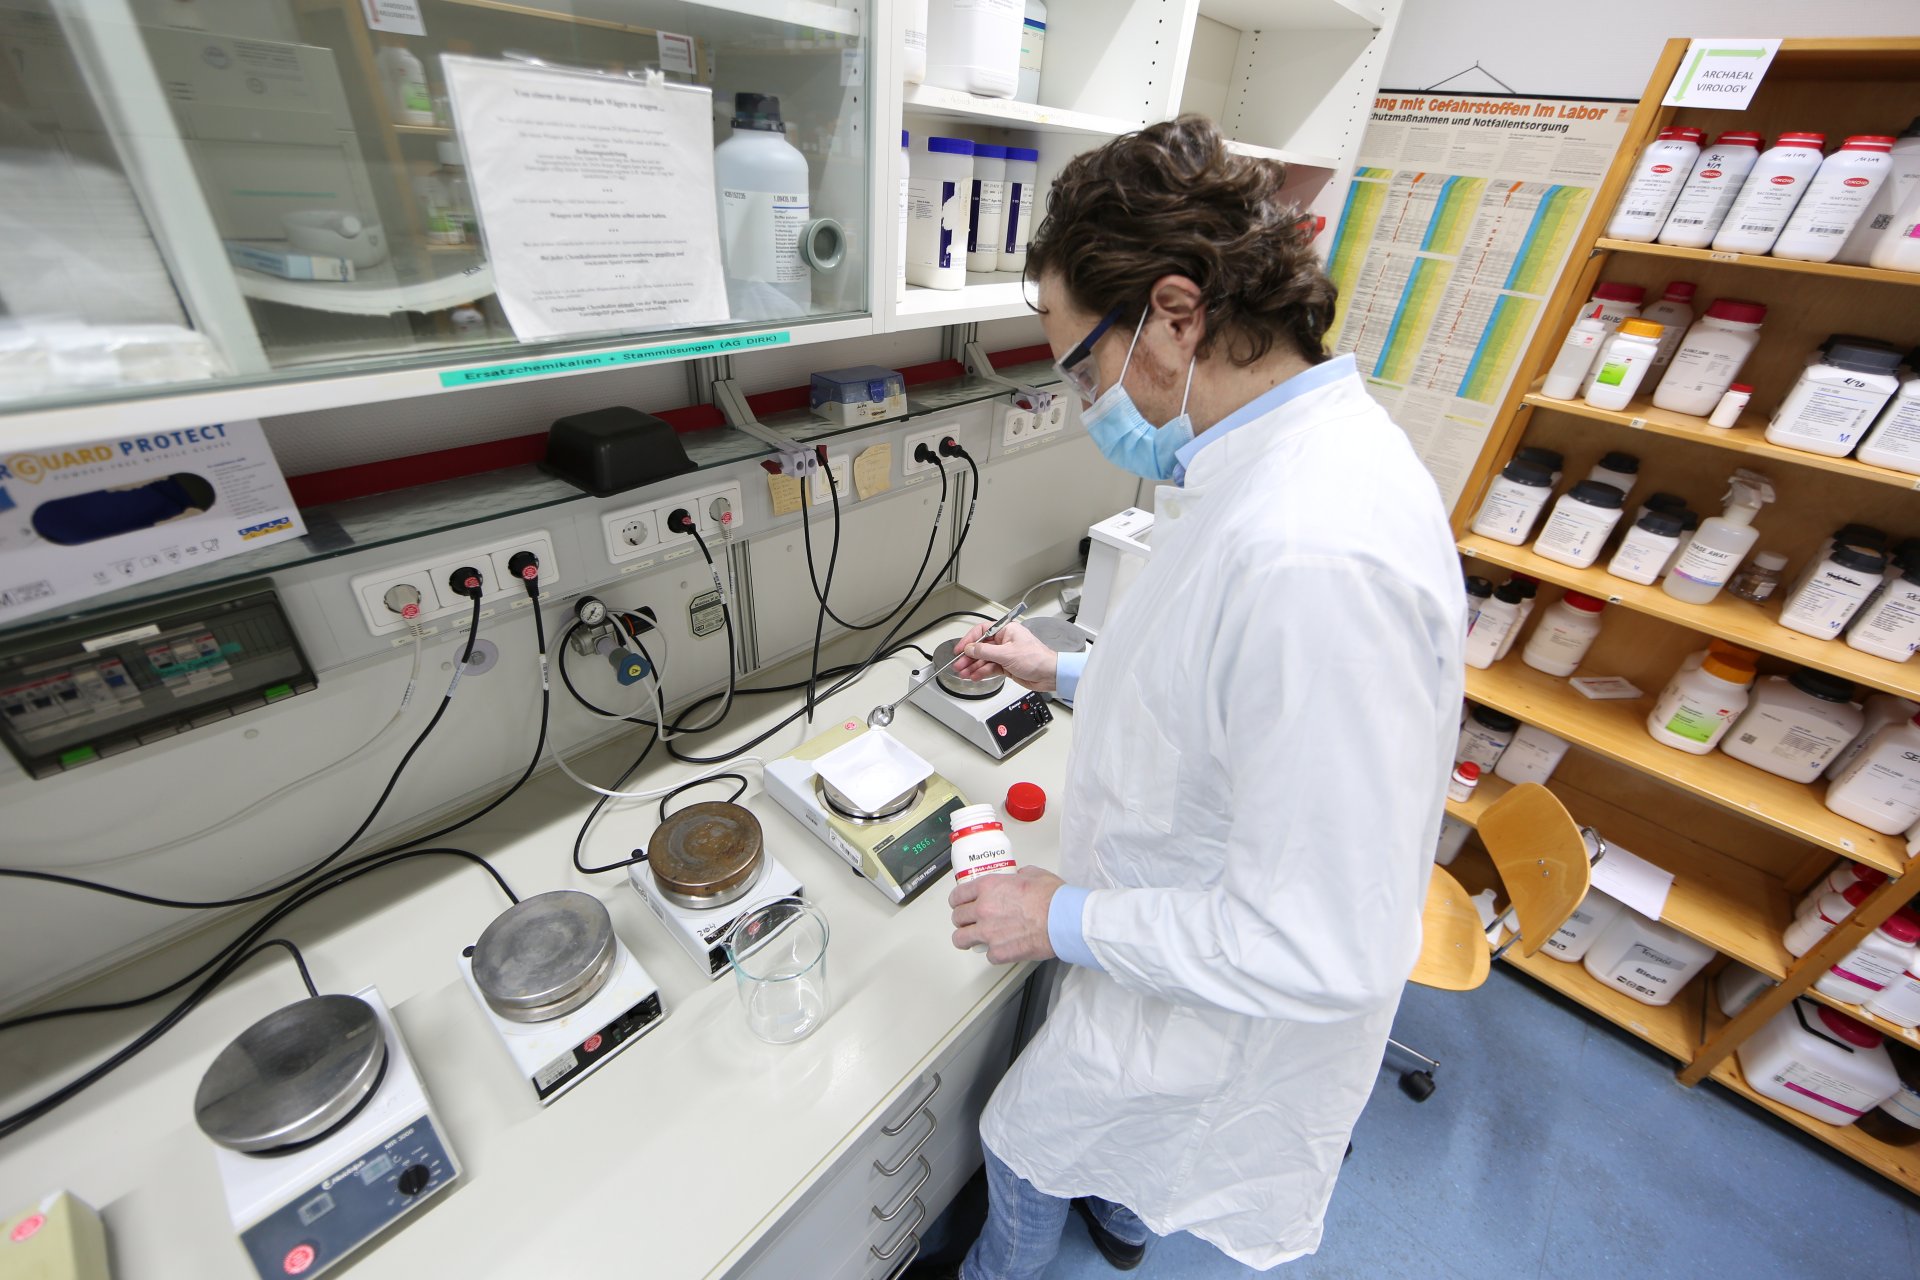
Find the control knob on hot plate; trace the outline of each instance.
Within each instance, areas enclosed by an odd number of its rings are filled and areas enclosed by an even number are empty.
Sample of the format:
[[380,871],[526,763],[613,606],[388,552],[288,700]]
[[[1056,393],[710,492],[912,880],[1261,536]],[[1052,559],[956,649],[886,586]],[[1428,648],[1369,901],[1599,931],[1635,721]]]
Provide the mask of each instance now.
[[398,1190],[405,1195],[410,1197],[418,1194],[426,1188],[431,1181],[432,1173],[425,1165],[415,1164],[403,1170],[398,1176],[396,1183]]

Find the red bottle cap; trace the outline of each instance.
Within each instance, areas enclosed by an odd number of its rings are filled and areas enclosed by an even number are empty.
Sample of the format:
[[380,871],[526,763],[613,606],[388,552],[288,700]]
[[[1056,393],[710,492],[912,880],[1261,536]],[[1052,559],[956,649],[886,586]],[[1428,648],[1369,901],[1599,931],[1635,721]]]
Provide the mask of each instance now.
[[1750,131],[1729,131],[1721,134],[1714,146],[1721,147],[1739,145],[1759,147],[1765,142],[1762,134]]
[[1816,148],[1823,147],[1826,139],[1825,134],[1813,132],[1789,132],[1780,134],[1776,140],[1776,146],[1789,145],[1809,145]]
[[1868,885],[1876,886],[1886,882],[1889,878],[1888,873],[1877,868],[1857,863],[1849,863],[1857,880]]
[[1007,794],[1003,808],[1008,816],[1022,822],[1036,822],[1045,812],[1047,799],[1044,790],[1036,784],[1021,782],[1012,785]]
[[1576,609],[1592,613],[1600,613],[1605,607],[1605,602],[1590,596],[1574,591],[1567,591],[1563,597],[1564,603]]
[[1750,395],[1753,390],[1753,386],[1736,382],[1730,384],[1729,390]]
[[1835,1010],[1820,1006],[1817,1011],[1821,1021],[1835,1036],[1848,1043],[1867,1050],[1880,1046],[1883,1038],[1878,1032],[1854,1019]]
[[1903,909],[1890,916],[1880,927],[1880,931],[1896,941],[1906,944],[1920,943],[1920,917],[1909,910]]
[[1455,764],[1453,773],[1459,779],[1466,782],[1477,782],[1481,775],[1481,768],[1476,762],[1466,761]]
[[1846,137],[1841,149],[1885,151],[1889,150],[1900,140],[1894,137],[1881,135],[1858,135]]
[[1597,299],[1617,301],[1639,304],[1644,300],[1646,290],[1641,286],[1621,283],[1603,282],[1595,285],[1593,296]]
[[1695,296],[1697,286],[1693,283],[1685,281],[1673,281],[1668,284],[1662,298],[1689,301]]
[[1708,317],[1739,323],[1760,325],[1766,317],[1767,309],[1765,305],[1736,299],[1718,299],[1709,306],[1706,313]]

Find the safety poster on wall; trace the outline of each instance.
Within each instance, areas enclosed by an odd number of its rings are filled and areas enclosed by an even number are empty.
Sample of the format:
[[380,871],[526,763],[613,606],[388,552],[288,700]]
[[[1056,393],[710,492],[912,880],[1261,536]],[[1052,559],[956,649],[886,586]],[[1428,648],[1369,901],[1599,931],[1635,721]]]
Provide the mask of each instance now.
[[1382,91],[1375,101],[1328,259],[1340,296],[1329,344],[1337,352],[1353,352],[1368,389],[1410,436],[1451,509],[1459,496],[1626,128],[1633,103],[1495,95]]

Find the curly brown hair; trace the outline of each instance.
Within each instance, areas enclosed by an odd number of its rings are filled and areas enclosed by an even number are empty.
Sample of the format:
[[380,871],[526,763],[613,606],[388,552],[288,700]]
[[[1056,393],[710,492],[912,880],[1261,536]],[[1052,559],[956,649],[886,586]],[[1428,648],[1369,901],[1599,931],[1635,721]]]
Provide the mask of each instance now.
[[1277,162],[1234,154],[1215,125],[1203,117],[1189,114],[1116,139],[1069,162],[1053,183],[1047,199],[1047,215],[1032,240],[1024,272],[1030,282],[1055,273],[1078,305],[1096,315],[1118,310],[1130,322],[1138,317],[1154,281],[1167,274],[1184,275],[1202,290],[1207,324],[1203,355],[1221,338],[1229,359],[1242,366],[1258,361],[1283,337],[1311,364],[1326,359],[1324,340],[1335,311],[1336,288],[1319,262],[1300,211],[1281,197],[1287,167]]

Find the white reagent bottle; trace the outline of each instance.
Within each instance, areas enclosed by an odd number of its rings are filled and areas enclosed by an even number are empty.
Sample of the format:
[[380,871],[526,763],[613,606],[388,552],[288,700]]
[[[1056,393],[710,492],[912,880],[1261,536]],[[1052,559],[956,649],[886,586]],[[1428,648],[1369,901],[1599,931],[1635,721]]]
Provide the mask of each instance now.
[[1728,131],[1711,146],[1702,150],[1658,237],[1659,243],[1682,247],[1703,248],[1708,246],[1724,221],[1746,177],[1758,159],[1764,140],[1761,134],[1744,131]]
[[802,256],[801,243],[811,218],[809,173],[805,155],[787,142],[778,97],[751,92],[736,93],[730,138],[715,149],[714,166],[725,283],[733,319],[768,319],[806,316],[811,307],[811,270]]
[[1899,389],[1883,410],[1859,446],[1856,455],[1861,461],[1913,474],[1920,474],[1920,372],[1909,372],[1901,380]]
[[1691,128],[1667,128],[1643,150],[1605,229],[1607,237],[1650,243],[1661,230],[1700,153],[1704,132]]
[[1618,331],[1603,344],[1582,394],[1583,401],[1594,407],[1609,410],[1621,410],[1631,403],[1658,352],[1663,327],[1649,320],[1630,318],[1622,322]]
[[1590,304],[1569,330],[1540,388],[1540,394],[1556,399],[1571,400],[1578,397],[1601,344],[1610,332],[1602,317],[1605,304],[1596,300]]
[[1699,320],[1695,321],[1678,344],[1662,380],[1650,399],[1656,408],[1698,416],[1710,414],[1733,383],[1759,341],[1761,325],[1768,311],[1763,304],[1725,298],[1714,301]]
[[1751,523],[1763,506],[1775,500],[1776,495],[1770,479],[1762,473],[1740,468],[1731,475],[1724,513],[1704,521],[1680,554],[1661,585],[1669,596],[1688,603],[1707,604],[1715,598],[1757,542],[1759,533]]
[[1916,117],[1906,128],[1891,149],[1892,170],[1841,247],[1833,261],[1854,265],[1869,265],[1875,245],[1913,192],[1920,187],[1920,117]]
[[1643,385],[1650,387],[1658,380],[1695,318],[1691,304],[1697,290],[1695,283],[1684,281],[1672,281],[1667,286],[1661,298],[1643,309],[1641,318],[1663,325],[1657,351]]
[[1900,835],[1920,819],[1920,715],[1908,723],[1891,725],[1881,729],[1841,772],[1834,777],[1825,796],[1826,808],[1884,835]]
[[1770,252],[1776,257],[1815,262],[1831,262],[1860,220],[1877,192],[1894,170],[1891,152],[1896,138],[1879,135],[1859,135],[1846,138],[1841,149],[1825,159]]
[[1770,443],[1827,456],[1847,456],[1860,444],[1867,429],[1900,387],[1894,372],[1903,358],[1897,349],[1837,336],[1828,342],[1824,354],[1808,365],[1774,414],[1765,433]]
[[1711,244],[1714,251],[1756,254],[1769,252],[1821,164],[1825,136],[1816,132],[1781,133],[1774,146],[1760,155]]

